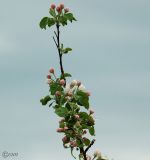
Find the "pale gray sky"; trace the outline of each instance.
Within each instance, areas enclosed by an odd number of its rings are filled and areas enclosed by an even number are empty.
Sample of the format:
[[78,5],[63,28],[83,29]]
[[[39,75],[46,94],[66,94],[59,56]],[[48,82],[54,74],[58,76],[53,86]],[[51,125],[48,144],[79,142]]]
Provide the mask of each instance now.
[[48,15],[48,10],[51,3],[59,4],[61,1],[74,12],[78,21],[61,30],[61,34],[64,44],[73,48],[73,52],[64,58],[64,66],[66,71],[72,73],[73,77],[82,81],[92,94],[91,99],[91,104],[96,113],[96,137],[97,141],[95,145],[91,150],[100,149],[102,153],[115,160],[150,160],[150,127],[149,123],[150,119],[150,30],[150,1],[146,0],[96,0],[92,1],[88,0],[84,1],[76,0],[53,1],[43,0],[42,1],[28,0],[24,1],[20,0],[7,1],[9,0],[0,0],[0,83],[0,154],[4,151],[19,153],[18,160],[46,160],[55,159],[68,160],[72,159],[69,150],[64,150],[61,141],[62,135],[56,134],[57,123],[57,119],[52,110],[47,107],[42,107],[38,100],[48,93],[48,88],[45,82],[45,76],[50,67],[58,68],[58,60],[54,44],[52,40],[52,31],[41,31],[38,25],[41,18]]

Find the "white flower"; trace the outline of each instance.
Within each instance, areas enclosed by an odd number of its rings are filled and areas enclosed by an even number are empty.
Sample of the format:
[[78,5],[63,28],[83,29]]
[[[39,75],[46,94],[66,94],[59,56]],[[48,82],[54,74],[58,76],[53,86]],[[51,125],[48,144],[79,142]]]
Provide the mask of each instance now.
[[82,83],[79,87],[79,90],[83,92],[87,92],[85,87]]
[[77,80],[73,80],[70,85],[71,88],[77,85],[78,83],[78,81]]
[[51,79],[47,79],[46,83],[49,84],[53,83],[52,82],[52,80]]
[[96,157],[100,158],[101,156],[101,155],[100,151],[96,150],[94,153],[94,157]]
[[69,91],[70,93],[70,84],[67,84],[65,88],[64,87],[64,92],[66,95]]
[[87,155],[87,160],[91,160],[92,159],[91,156]]

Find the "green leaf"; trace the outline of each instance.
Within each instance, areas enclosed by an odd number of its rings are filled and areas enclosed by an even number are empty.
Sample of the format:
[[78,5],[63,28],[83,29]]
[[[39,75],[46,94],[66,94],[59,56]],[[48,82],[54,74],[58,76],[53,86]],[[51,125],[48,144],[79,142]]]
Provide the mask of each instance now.
[[85,120],[88,119],[89,119],[89,115],[85,112],[80,112],[79,114],[81,118]]
[[54,25],[55,24],[55,20],[52,18],[48,18],[48,26],[50,27]]
[[51,99],[51,97],[49,95],[45,97],[40,100],[40,102],[43,104],[41,105],[46,105]]
[[39,23],[41,29],[46,29],[46,25],[48,25],[48,19],[50,18],[47,17],[46,17],[42,18],[42,20],[40,21],[40,25]]
[[87,109],[89,109],[89,97],[88,96],[85,92],[79,91],[77,93],[77,103],[82,106],[83,106]]
[[90,126],[92,127],[89,127],[89,132],[91,136],[95,136],[95,131],[94,126]]
[[62,91],[63,90],[61,86],[57,83],[52,83],[50,86],[50,91],[52,95],[54,95],[56,91]]
[[67,21],[68,19],[71,23],[74,19],[75,22],[76,20],[73,15],[72,13],[67,13],[63,15],[67,18]]
[[61,117],[65,117],[68,112],[67,108],[63,107],[59,107],[61,108],[56,108],[55,111],[56,114]]
[[67,25],[67,18],[64,16],[60,16],[59,18],[59,22],[64,26]]
[[54,9],[50,9],[49,13],[50,13],[51,16],[56,17],[56,14]]
[[67,77],[71,77],[73,76],[69,73],[64,73],[63,76],[62,74],[60,78],[63,79]]
[[63,51],[64,54],[66,54],[71,51],[73,50],[70,48],[65,48]]
[[90,144],[90,140],[87,138],[84,139],[84,144],[87,146],[91,145]]

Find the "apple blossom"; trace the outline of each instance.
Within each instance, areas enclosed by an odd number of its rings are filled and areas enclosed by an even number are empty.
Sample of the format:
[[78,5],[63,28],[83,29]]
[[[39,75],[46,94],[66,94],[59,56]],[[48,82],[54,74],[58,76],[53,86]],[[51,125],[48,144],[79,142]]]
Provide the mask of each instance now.
[[69,10],[70,9],[66,8],[64,9],[65,13],[69,12]]
[[71,89],[72,88],[77,85],[78,81],[77,80],[73,80],[70,85]]
[[75,115],[75,117],[78,121],[80,117],[79,115]]
[[64,9],[64,4],[60,4],[59,7],[62,9]]
[[55,4],[52,4],[50,8],[53,9],[57,8],[56,7]]
[[65,121],[65,118],[63,118],[58,122],[61,123]]
[[60,84],[64,86],[65,85],[65,81],[66,80],[62,79],[60,80]]
[[93,110],[89,110],[90,115],[91,114],[94,114],[94,111]]
[[54,68],[52,68],[48,71],[53,74],[54,74]]
[[50,83],[51,85],[53,81],[51,79],[47,79],[47,82],[46,83],[50,85]]
[[87,92],[85,86],[82,84],[81,84],[78,89],[83,92]]
[[60,12],[61,14],[62,10],[59,5],[56,9],[59,14]]
[[101,157],[101,154],[99,150],[96,150],[94,153],[94,157]]
[[61,92],[60,91],[56,91],[55,95],[57,96],[61,96]]
[[77,81],[77,85],[78,87],[82,84],[81,83],[80,81]]
[[47,79],[51,79],[51,75],[47,75]]
[[69,129],[66,125],[64,128],[65,131]]
[[92,160],[91,156],[87,155],[87,160]]
[[72,147],[76,147],[77,145],[78,144],[74,141],[70,141],[70,146]]
[[88,132],[85,130],[84,129],[83,134],[86,134]]
[[59,128],[58,127],[57,132],[64,132],[64,128]]
[[69,142],[69,138],[66,136],[62,138],[63,143],[68,143]]
[[[51,15],[45,17],[41,20],[40,25],[41,29],[46,29],[55,26],[55,29],[53,39],[55,43],[58,52],[59,60],[60,75],[56,76],[54,68],[51,68],[47,77],[47,82],[49,85],[49,93],[39,101],[44,105],[52,106],[57,116],[63,117],[59,122],[59,127],[56,131],[64,135],[62,139],[63,145],[66,148],[71,148],[71,153],[73,157],[73,150],[75,146],[80,151],[79,156],[83,160],[91,160],[91,156],[87,155],[87,152],[91,147],[94,144],[95,140],[90,140],[87,134],[88,138],[85,137],[88,131],[91,136],[95,136],[95,131],[94,127],[95,123],[93,116],[94,111],[88,108],[90,104],[88,96],[90,96],[90,94],[85,87],[81,82],[77,80],[73,80],[67,83],[68,77],[71,77],[71,74],[66,72],[63,67],[63,56],[69,52],[73,49],[69,47],[63,47],[65,46],[61,41],[60,27],[65,26],[70,22],[76,21],[74,14],[70,12],[68,8],[64,8],[64,4],[61,4],[57,6],[53,3],[50,7],[49,14]],[[100,160],[101,155],[99,151],[95,151],[93,160],[97,157],[97,160]]]
[[91,93],[89,92],[85,93],[88,95],[86,96],[91,96]]

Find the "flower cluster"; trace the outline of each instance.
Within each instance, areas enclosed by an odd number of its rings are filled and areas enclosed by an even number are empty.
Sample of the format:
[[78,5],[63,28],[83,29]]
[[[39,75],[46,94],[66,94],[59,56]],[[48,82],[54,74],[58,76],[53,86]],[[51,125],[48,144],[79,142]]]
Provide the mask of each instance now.
[[66,13],[70,11],[69,10],[68,8],[65,8],[64,4],[60,4],[60,5],[56,7],[55,3],[54,5],[53,3],[50,7],[50,9],[55,10],[55,8],[58,13],[62,13],[64,9],[65,14]]
[[75,149],[80,151],[79,156],[79,160],[104,160],[101,155],[100,152],[96,151],[94,153],[93,158],[87,154],[88,151],[94,143],[95,139],[90,140],[89,136],[95,136],[95,121],[93,116],[94,112],[91,108],[89,103],[90,93],[80,81],[74,80],[69,83],[67,82],[67,78],[72,76],[68,73],[65,73],[63,68],[62,57],[65,53],[66,54],[73,50],[69,47],[65,48],[63,43],[60,42],[60,27],[65,26],[70,22],[76,21],[75,16],[71,13],[69,9],[64,6],[64,4],[60,4],[57,6],[54,4],[52,4],[49,9],[49,16],[42,18],[39,25],[41,29],[46,29],[51,27],[55,25],[57,31],[54,31],[54,35],[53,39],[55,43],[58,52],[61,75],[57,77],[54,68],[50,68],[48,75],[46,76],[47,80],[47,83],[49,87],[49,94],[41,99],[40,102],[44,105],[49,105],[49,107],[53,107],[55,114],[60,117],[59,125],[56,131],[59,133],[63,134],[62,141],[64,148],[70,148],[72,156],[74,157],[73,150]]
[[[45,105],[49,103],[49,106],[53,106],[55,112],[61,119],[59,122],[59,127],[56,132],[63,133],[64,133],[64,137],[62,139],[63,144],[65,148],[69,148],[73,149],[74,148],[78,149],[82,147],[88,147],[92,141],[84,136],[88,133],[92,136],[96,135],[95,134],[95,128],[94,130],[95,121],[93,117],[94,111],[90,109],[89,98],[90,94],[86,89],[82,83],[80,81],[74,80],[70,83],[66,84],[66,77],[70,77],[71,75],[67,73],[66,73],[58,78],[56,77],[55,72],[53,68],[51,68],[48,75],[47,76],[47,82],[49,86],[49,88],[50,94],[45,97],[44,96],[41,100],[42,105]],[[87,110],[88,112],[84,111]]]

